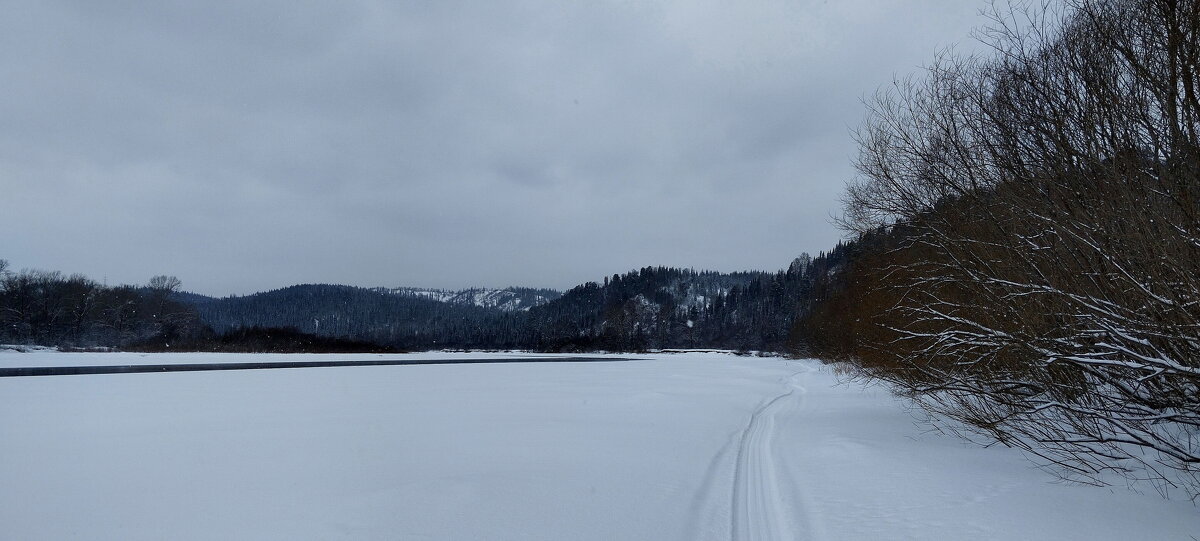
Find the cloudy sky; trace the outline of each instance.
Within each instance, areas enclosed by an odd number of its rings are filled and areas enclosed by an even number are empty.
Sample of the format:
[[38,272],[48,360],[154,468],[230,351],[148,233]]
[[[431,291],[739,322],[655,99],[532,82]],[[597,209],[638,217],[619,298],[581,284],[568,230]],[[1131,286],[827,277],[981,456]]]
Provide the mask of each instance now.
[[143,283],[154,274],[176,274],[193,291],[224,296],[311,282],[451,288],[518,285],[562,288],[650,264],[723,270],[780,269],[801,252],[830,248],[841,235],[830,223],[854,150],[849,131],[863,118],[861,99],[896,76],[910,73],[945,46],[967,47],[984,0],[874,0],[525,2],[281,1],[0,1],[0,198],[0,255],[15,266],[78,272],[113,283]]

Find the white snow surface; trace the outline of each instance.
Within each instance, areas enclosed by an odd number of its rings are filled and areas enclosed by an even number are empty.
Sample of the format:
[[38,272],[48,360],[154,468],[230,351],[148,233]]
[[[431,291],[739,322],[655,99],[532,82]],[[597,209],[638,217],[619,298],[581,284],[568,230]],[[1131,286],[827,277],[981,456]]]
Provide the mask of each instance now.
[[[840,384],[829,368],[812,361],[736,357],[716,352],[644,355],[642,362],[428,365],[0,378],[0,539],[281,539],[743,540],[1186,539],[1200,535],[1200,512],[1191,504],[1127,490],[1058,484],[1011,449],[979,447],[927,431],[882,389]],[[263,355],[0,352],[0,367],[29,366],[379,358],[375,355]],[[487,358],[526,353],[428,353],[383,358]]]

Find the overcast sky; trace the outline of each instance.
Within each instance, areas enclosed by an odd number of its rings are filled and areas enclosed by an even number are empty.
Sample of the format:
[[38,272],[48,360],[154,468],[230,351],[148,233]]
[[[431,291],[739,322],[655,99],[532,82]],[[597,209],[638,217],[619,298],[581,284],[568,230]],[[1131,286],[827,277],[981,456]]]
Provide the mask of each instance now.
[[855,150],[849,131],[863,119],[862,97],[923,65],[945,46],[967,47],[984,0],[849,0],[605,2],[173,1],[0,1],[0,198],[0,255],[14,266],[80,272],[109,283],[143,283],[154,274],[174,274],[191,290],[213,295],[240,294],[307,282],[452,288],[517,285],[562,288],[650,264],[724,270],[784,268],[798,253],[828,249],[842,236],[830,223]]

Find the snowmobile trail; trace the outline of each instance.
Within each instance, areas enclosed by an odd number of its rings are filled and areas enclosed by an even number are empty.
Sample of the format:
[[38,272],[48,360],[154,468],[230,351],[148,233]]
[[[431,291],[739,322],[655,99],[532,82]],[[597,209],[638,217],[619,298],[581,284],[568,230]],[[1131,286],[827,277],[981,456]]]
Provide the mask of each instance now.
[[812,368],[792,374],[787,380],[787,390],[765,403],[753,412],[738,444],[731,504],[731,527],[730,538],[735,541],[819,540],[825,538],[820,533],[819,520],[803,486],[786,482],[783,469],[777,461],[774,439],[777,428],[777,420],[783,413],[794,413],[803,408],[805,388],[798,383]]

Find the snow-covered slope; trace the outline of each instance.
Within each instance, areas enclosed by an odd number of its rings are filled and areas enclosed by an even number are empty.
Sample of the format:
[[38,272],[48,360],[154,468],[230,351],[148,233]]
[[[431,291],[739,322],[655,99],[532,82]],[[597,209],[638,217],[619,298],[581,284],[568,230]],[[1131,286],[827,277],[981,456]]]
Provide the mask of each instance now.
[[[1114,489],[1056,484],[1011,449],[975,447],[922,429],[884,390],[839,385],[827,368],[812,362],[695,353],[647,356],[643,361],[582,364],[494,364],[366,367],[0,378],[0,522],[5,539],[264,539],[779,540],[1062,540],[1188,539],[1200,533],[1200,515],[1192,504]],[[263,361],[322,357],[309,355],[105,354],[0,351],[0,366]],[[463,359],[528,354],[428,354],[385,357]],[[375,354],[323,358],[381,358]]]
[[533,307],[544,304],[561,296],[558,291],[543,289],[517,288],[491,289],[485,288],[474,288],[456,291],[436,289],[402,287],[382,290],[393,294],[424,298],[454,304],[470,305],[487,308],[492,308],[510,312],[528,310]]

